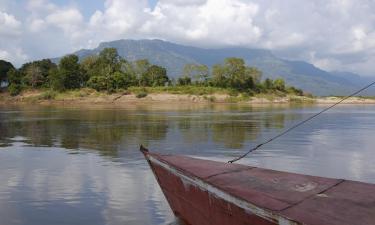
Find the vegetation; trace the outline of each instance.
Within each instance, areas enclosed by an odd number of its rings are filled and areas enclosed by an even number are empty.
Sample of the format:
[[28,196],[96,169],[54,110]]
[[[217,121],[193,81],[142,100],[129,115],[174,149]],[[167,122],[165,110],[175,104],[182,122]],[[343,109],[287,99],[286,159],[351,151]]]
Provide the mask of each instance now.
[[85,88],[91,88],[97,91],[105,91],[109,93],[127,90],[137,94],[138,99],[147,96],[147,89],[151,89],[154,91],[202,95],[224,92],[232,96],[238,96],[241,92],[241,96],[250,96],[254,94],[265,93],[282,95],[289,94],[303,96],[303,91],[294,87],[287,87],[283,79],[277,79],[273,80],[269,79],[261,80],[262,72],[256,68],[247,66],[242,58],[226,58],[223,63],[214,65],[210,70],[206,65],[189,64],[185,65],[182,75],[176,80],[168,78],[166,69],[157,65],[152,65],[148,60],[144,59],[131,62],[126,60],[120,56],[115,48],[107,48],[101,51],[99,55],[90,56],[80,61],[76,55],[68,55],[62,58],[57,66],[48,59],[36,61],[24,64],[21,68],[15,69],[9,64],[0,62],[1,67],[1,71],[7,71],[6,76],[0,79],[9,81],[9,85],[8,89],[11,95],[16,95],[20,93],[22,89],[40,89],[42,88],[51,90],[44,95],[43,99],[50,99],[56,96],[56,92],[60,92]]
[[14,66],[9,62],[2,60],[0,60],[0,86],[2,82],[7,82],[8,78],[7,80],[7,74],[9,70],[14,69]]

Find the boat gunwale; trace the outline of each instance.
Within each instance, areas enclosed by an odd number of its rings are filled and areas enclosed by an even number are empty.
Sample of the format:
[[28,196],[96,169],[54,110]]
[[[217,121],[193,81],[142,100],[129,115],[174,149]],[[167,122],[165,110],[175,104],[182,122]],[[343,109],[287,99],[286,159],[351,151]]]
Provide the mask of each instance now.
[[[302,224],[287,217],[283,215],[278,214],[272,210],[262,208],[243,199],[237,196],[230,194],[223,190],[189,173],[180,170],[162,160],[155,157],[147,151],[142,151],[150,163],[154,163],[162,167],[171,173],[189,183],[193,186],[200,188],[202,190],[206,191],[210,194],[215,196],[220,199],[222,199],[243,209],[244,210],[262,218],[280,225],[300,225]],[[155,174],[155,175],[158,180],[159,178]]]

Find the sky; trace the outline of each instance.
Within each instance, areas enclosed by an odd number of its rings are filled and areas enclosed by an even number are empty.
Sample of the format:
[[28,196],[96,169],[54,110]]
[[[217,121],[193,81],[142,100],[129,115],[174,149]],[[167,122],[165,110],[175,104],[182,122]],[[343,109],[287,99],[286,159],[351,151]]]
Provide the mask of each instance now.
[[181,44],[207,48],[216,48],[238,46],[250,48],[262,48],[271,50],[279,57],[295,60],[303,60],[329,71],[348,71],[367,76],[375,76],[375,0],[369,0],[64,0],[0,0],[0,58],[10,61],[17,66],[32,60],[61,56],[83,48],[95,48],[100,42],[122,39],[160,39]]

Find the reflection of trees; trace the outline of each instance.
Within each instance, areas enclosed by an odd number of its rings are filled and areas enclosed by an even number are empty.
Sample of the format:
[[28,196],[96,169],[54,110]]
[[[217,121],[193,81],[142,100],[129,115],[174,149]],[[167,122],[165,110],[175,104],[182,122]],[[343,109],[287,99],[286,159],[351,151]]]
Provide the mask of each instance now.
[[6,146],[13,142],[9,139],[19,136],[26,138],[25,143],[34,146],[60,146],[67,149],[97,149],[101,154],[116,157],[119,151],[124,151],[140,144],[148,145],[153,141],[167,140],[167,135],[169,131],[181,136],[184,144],[216,142],[223,145],[227,148],[236,149],[242,148],[247,140],[257,140],[262,128],[277,129],[283,128],[286,120],[294,120],[301,115],[293,113],[290,114],[282,111],[271,112],[267,108],[266,113],[247,107],[242,109],[235,105],[219,105],[214,108],[207,108],[213,113],[207,113],[207,109],[202,110],[196,108],[188,110],[178,111],[174,108],[170,109],[148,108],[147,107],[123,110],[124,109],[107,110],[102,108],[98,109],[66,109],[37,107],[36,109],[23,108],[16,108],[17,112],[7,113],[0,113],[0,145]]
[[195,118],[187,115],[187,116],[178,117],[177,120],[177,128],[181,134],[184,140],[184,142],[189,143],[194,143],[207,142],[209,139],[209,131],[210,127],[209,123],[201,118]]
[[13,141],[9,139],[20,136],[26,138],[25,143],[34,146],[60,146],[67,149],[77,149],[81,148],[88,149],[95,149],[99,151],[104,155],[116,156],[119,149],[126,150],[127,146],[131,144],[147,143],[150,140],[159,140],[164,139],[168,130],[167,121],[164,114],[152,114],[128,115],[127,111],[115,110],[66,110],[62,109],[54,111],[44,108],[40,108],[35,111],[21,110],[16,113],[0,114],[0,143],[5,146]]
[[283,113],[277,113],[275,114],[270,114],[272,115],[268,116],[266,120],[264,120],[264,127],[267,128],[282,128],[284,127],[285,119],[285,114]]
[[228,121],[224,122],[214,123],[212,127],[212,137],[215,142],[219,142],[223,143],[226,147],[235,149],[242,148],[245,141],[248,140],[255,140],[260,130],[259,122],[247,121],[246,122],[242,121],[238,121],[232,120],[234,121]]
[[223,110],[223,113],[214,114],[207,115],[201,118],[198,118],[189,116],[179,117],[177,121],[177,126],[186,143],[190,143],[207,142],[211,140],[216,143],[222,143],[225,147],[233,149],[242,148],[246,140],[256,140],[261,129],[261,121],[255,119],[253,115],[243,116],[233,116],[226,114]]

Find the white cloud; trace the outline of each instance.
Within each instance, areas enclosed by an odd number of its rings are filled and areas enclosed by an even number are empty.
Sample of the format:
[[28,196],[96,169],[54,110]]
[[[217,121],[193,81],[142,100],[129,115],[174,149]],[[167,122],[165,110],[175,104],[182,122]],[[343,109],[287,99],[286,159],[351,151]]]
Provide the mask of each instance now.
[[154,10],[149,12],[150,18],[142,27],[139,31],[152,36],[158,36],[167,39],[182,42],[194,43],[200,45],[210,46],[227,45],[245,45],[251,43],[257,42],[261,35],[261,29],[254,24],[253,20],[258,11],[258,5],[250,2],[245,2],[238,0],[216,0],[198,1],[190,2],[190,4],[182,4],[182,1],[174,2],[173,1],[159,1]]
[[[98,9],[91,16],[85,17],[76,5],[56,5],[50,0],[31,0],[26,3],[17,3],[18,8],[24,8],[25,12],[14,14],[8,6],[7,11],[0,12],[0,40],[13,35],[23,37],[21,41],[16,44],[33,58],[38,58],[58,56],[82,48],[93,48],[102,41],[109,41],[124,38],[158,38],[180,43],[203,47],[240,46],[271,49],[280,56],[292,59],[306,60],[326,69],[341,70],[347,70],[369,74],[374,71],[369,60],[375,58],[375,15],[372,11],[375,7],[375,2],[371,0],[318,0],[314,1],[300,0],[159,0],[154,8],[150,8],[148,0],[105,0],[103,9]],[[44,43],[38,49],[34,43],[38,40]],[[10,52],[5,45],[0,45],[0,49]],[[17,18],[12,15],[28,15],[23,18],[19,16]],[[15,3],[9,0],[2,1],[9,2]],[[313,58],[311,52],[315,53]]]
[[29,23],[29,27],[30,31],[35,32],[39,32],[43,30],[45,27],[46,29],[46,22],[42,19],[38,19],[38,18],[36,19],[31,19]]
[[65,35],[73,39],[80,37],[82,33],[82,28],[84,29],[83,17],[80,12],[76,9],[59,9],[48,15],[45,19],[48,25],[59,28],[63,31]]
[[0,10],[0,37],[1,39],[5,37],[11,37],[18,36],[21,32],[20,28],[21,26],[21,22],[17,20],[14,16],[5,12],[1,12]]
[[26,7],[28,10],[29,11],[33,13],[42,13],[40,12],[47,13],[53,11],[57,9],[57,6],[47,0],[29,0]]
[[12,62],[13,63],[17,65],[19,65],[29,59],[29,58],[26,53],[23,52],[22,48],[16,47],[10,47],[9,49],[5,50],[0,48],[0,59],[1,59]]
[[101,37],[99,39],[121,38],[129,36],[134,33],[136,33],[137,29],[145,22],[147,16],[145,12],[148,6],[147,0],[125,0],[121,1],[117,0],[107,0],[105,3],[105,9],[103,12],[98,10],[91,17],[89,23],[90,33],[93,34],[93,33],[97,34],[97,30],[102,31],[97,35]]

